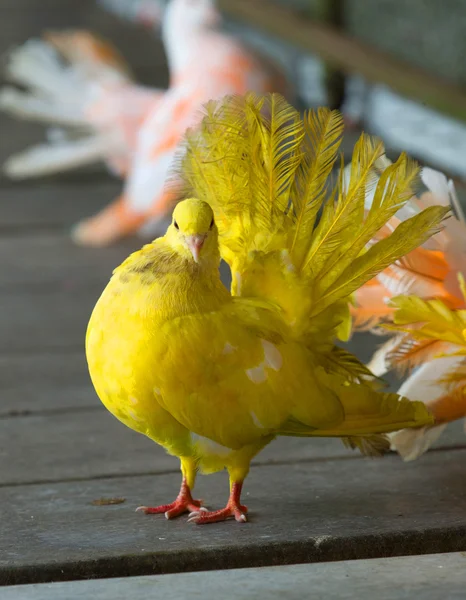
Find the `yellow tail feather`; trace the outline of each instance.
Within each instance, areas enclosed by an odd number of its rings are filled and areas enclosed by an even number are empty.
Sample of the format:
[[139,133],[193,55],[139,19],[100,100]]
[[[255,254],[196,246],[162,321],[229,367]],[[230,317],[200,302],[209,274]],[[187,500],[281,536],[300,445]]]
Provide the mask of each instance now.
[[[343,168],[336,183],[332,184],[331,172],[338,157],[343,127],[340,113],[326,109],[311,111],[301,119],[298,112],[277,94],[262,96],[248,94],[243,97],[230,97],[207,104],[201,127],[188,133],[177,174],[184,181],[186,193],[202,198],[212,206],[219,229],[221,253],[232,269],[233,294],[271,300],[281,307],[297,338],[316,336],[327,341],[348,336],[351,319],[347,306],[352,293],[389,265],[421,244],[437,231],[449,208],[438,206],[431,207],[401,224],[393,233],[367,248],[379,230],[412,195],[412,188],[418,173],[418,166],[403,154],[394,165],[385,160],[383,143],[363,134],[355,147],[349,181],[344,178]],[[365,194],[375,186],[373,206],[367,213],[364,209]],[[314,225],[321,209],[321,219]]]
[[335,384],[333,376],[329,375],[327,379],[327,385],[337,393],[339,399],[343,406],[344,420],[334,427],[327,429],[315,429],[298,421],[287,421],[279,432],[280,435],[297,436],[342,437],[357,437],[378,434],[388,433],[409,427],[420,427],[433,424],[433,417],[425,405],[421,402],[408,400],[393,393],[387,393],[383,394],[372,389],[369,385],[357,384]]

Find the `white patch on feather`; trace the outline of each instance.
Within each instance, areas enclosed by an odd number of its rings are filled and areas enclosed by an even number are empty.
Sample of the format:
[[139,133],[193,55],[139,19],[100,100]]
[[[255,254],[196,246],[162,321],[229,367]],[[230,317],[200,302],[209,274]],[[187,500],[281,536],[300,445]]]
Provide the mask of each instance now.
[[235,273],[236,285],[236,293],[237,295],[241,295],[241,291],[242,281],[241,274],[238,272]]
[[205,453],[214,454],[218,456],[225,456],[229,455],[232,451],[232,449],[224,446],[210,439],[191,432],[191,437],[192,443],[196,445],[200,451]]
[[280,352],[276,346],[267,340],[261,339],[261,343],[263,347],[264,352],[265,364],[274,370],[279,371],[283,365],[283,361],[282,356]]
[[263,425],[258,418],[256,414],[252,411],[251,410],[250,415],[254,425],[259,428],[264,430],[264,426]]
[[292,272],[296,270],[294,264],[293,264],[289,253],[287,249],[282,249],[281,254],[282,261],[285,267],[288,271]]
[[251,369],[247,369],[246,372],[247,376],[252,382],[257,384],[262,383],[267,380],[267,374],[265,370],[265,364],[261,363],[260,365]]
[[131,409],[128,409],[127,412],[129,416],[133,419],[138,422],[142,422],[145,420],[143,419],[137,415],[135,411]]
[[225,355],[233,353],[237,348],[229,343],[230,342],[226,342],[222,351],[222,354]]
[[267,376],[266,368],[268,367],[276,371],[281,369],[283,362],[282,355],[276,346],[267,340],[261,339],[261,343],[264,351],[264,359],[258,366],[245,370],[248,377],[252,382],[257,384],[262,383],[267,380],[268,374]]
[[157,395],[161,395],[161,391],[160,388],[156,387],[154,387],[153,390],[154,394]]
[[138,399],[133,396],[130,396],[129,399],[130,403],[134,405],[138,404]]

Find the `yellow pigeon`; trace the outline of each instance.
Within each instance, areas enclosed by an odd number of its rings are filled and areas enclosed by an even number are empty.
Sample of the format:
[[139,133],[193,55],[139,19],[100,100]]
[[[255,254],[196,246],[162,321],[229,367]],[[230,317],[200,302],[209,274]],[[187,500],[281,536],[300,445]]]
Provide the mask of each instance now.
[[[139,508],[146,513],[164,513],[168,519],[190,511],[190,522],[209,523],[231,518],[246,522],[246,507],[240,503],[241,490],[253,457],[277,436],[334,436],[370,455],[388,448],[384,432],[430,424],[433,418],[423,404],[379,391],[370,372],[350,353],[335,345],[336,337],[345,338],[350,320],[348,301],[355,290],[402,255],[413,249],[437,231],[446,210],[432,206],[399,226],[394,233],[367,249],[368,242],[410,195],[418,168],[404,155],[381,176],[370,212],[364,213],[365,189],[372,183],[372,165],[384,152],[382,143],[363,135],[355,148],[349,184],[342,185],[341,177],[331,189],[330,177],[337,155],[343,127],[340,113],[322,108],[302,117],[278,95],[257,96],[250,94],[209,103],[201,128],[187,134],[179,169],[190,195],[175,208],[167,234],[133,254],[117,268],[92,313],[86,337],[87,358],[92,381],[103,404],[124,424],[146,435],[181,460],[182,484],[178,497],[169,505]],[[197,472],[212,473],[226,468],[230,476],[230,497],[224,509],[208,512],[191,496]],[[230,266],[233,279],[232,293],[223,286],[219,274],[220,253]]]

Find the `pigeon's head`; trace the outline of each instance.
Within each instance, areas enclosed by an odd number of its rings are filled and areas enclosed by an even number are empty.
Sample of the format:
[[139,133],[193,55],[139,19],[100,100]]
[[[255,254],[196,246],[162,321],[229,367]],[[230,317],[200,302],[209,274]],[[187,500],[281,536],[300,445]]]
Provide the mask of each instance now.
[[212,209],[206,202],[194,198],[190,198],[179,203],[175,208],[172,221],[167,231],[167,238],[174,250],[197,263],[203,262],[204,258],[210,259],[218,253],[218,234]]

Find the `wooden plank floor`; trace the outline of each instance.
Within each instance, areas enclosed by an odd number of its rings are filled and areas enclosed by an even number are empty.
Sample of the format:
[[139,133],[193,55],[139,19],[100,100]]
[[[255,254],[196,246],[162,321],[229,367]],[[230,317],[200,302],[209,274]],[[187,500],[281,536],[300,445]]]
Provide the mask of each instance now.
[[426,600],[437,600],[442,597],[451,600],[464,600],[466,558],[463,552],[414,557],[390,558],[259,568],[157,576],[133,577],[62,583],[15,586],[3,590],[2,600],[82,600],[90,598],[94,600],[145,600],[149,598],[156,600],[166,599],[175,600],[209,600],[213,599],[232,600],[299,600],[310,597],[314,600],[401,600],[412,600],[417,597]]
[[[2,514],[0,581],[2,585],[228,568],[457,551],[466,550],[465,483],[466,439],[459,423],[443,436],[434,450],[418,463],[405,465],[395,455],[380,461],[366,460],[344,448],[338,440],[283,439],[270,446],[255,460],[245,491],[252,519],[244,526],[231,522],[203,528],[186,524],[185,517],[173,522],[133,512],[139,504],[168,502],[175,496],[179,482],[178,463],[147,439],[122,426],[101,406],[89,382],[83,351],[85,328],[93,305],[114,267],[141,242],[131,239],[113,248],[93,250],[74,247],[66,234],[76,220],[97,210],[118,193],[120,184],[99,167],[84,172],[17,184],[0,178],[0,467],[0,503]],[[92,26],[118,43],[145,82],[163,86],[167,79],[161,44],[154,37],[122,24],[99,10],[91,0],[14,0],[5,0],[0,7],[0,50],[38,33],[42,27]],[[18,124],[0,115],[0,159],[40,139],[42,129]],[[210,507],[218,507],[226,500],[227,482],[224,474],[199,478],[199,493]],[[359,335],[351,345],[365,359],[374,348],[374,339]],[[96,506],[92,502],[102,497],[125,499],[120,505]]]

